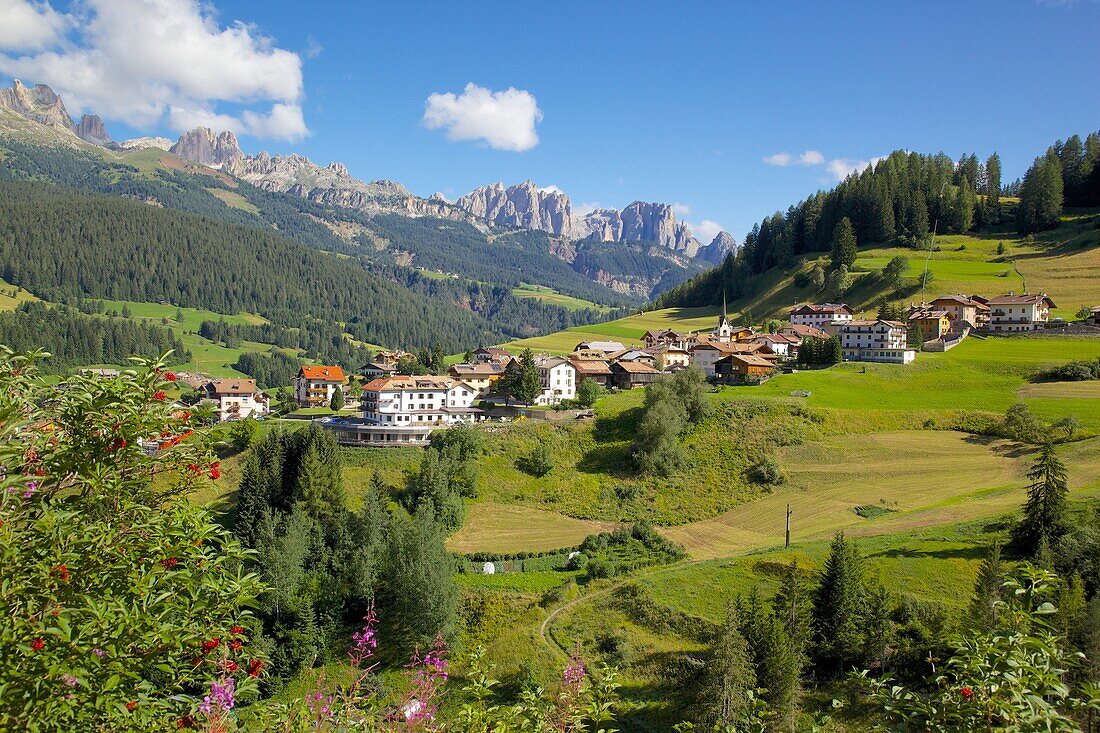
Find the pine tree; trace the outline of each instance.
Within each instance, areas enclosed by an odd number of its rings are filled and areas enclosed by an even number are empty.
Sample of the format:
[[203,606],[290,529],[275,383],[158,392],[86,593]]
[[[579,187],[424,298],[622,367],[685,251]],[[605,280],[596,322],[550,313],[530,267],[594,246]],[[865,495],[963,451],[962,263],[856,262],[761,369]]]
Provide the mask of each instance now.
[[858,252],[855,231],[851,222],[848,217],[843,217],[837,225],[833,232],[831,262],[831,267],[835,270],[843,266],[849,268],[854,264]]
[[986,197],[994,203],[999,203],[1001,191],[1001,161],[998,154],[994,151],[988,158],[985,164],[986,176],[985,184],[983,192]]
[[861,562],[858,552],[841,531],[833,540],[820,582],[814,594],[813,609],[814,630],[813,641],[815,668],[825,676],[835,676],[862,662],[864,639],[862,625],[866,591],[863,580]]
[[334,390],[329,405],[331,411],[338,412],[344,408],[345,402],[342,388],[338,386]]
[[756,679],[747,644],[740,632],[740,624],[735,607],[731,605],[727,610],[726,621],[718,632],[708,652],[697,696],[696,709],[700,728],[704,730],[721,729],[737,726],[751,709],[751,702],[756,686]]
[[1048,443],[1040,447],[1039,455],[1028,474],[1030,481],[1023,517],[1014,530],[1014,540],[1022,553],[1030,556],[1039,550],[1041,542],[1045,538],[1048,544],[1053,544],[1065,531],[1065,517],[1068,488],[1065,466],[1059,458],[1052,444]]
[[1025,234],[1056,228],[1059,224],[1063,203],[1064,186],[1060,161],[1052,150],[1042,157],[1037,159],[1025,174],[1020,191],[1020,201],[1017,206],[1016,225],[1018,232]]
[[957,188],[951,209],[951,227],[955,232],[964,233],[970,230],[973,220],[975,201],[975,195],[969,179],[963,175]]
[[528,348],[523,351],[518,361],[517,372],[513,389],[513,397],[527,405],[535,401],[542,390],[541,382],[538,369],[536,365],[532,351]]
[[985,631],[993,628],[996,621],[996,603],[1002,599],[1005,570],[1001,556],[1001,547],[999,543],[995,543],[980,564],[968,615],[971,622],[976,629]]

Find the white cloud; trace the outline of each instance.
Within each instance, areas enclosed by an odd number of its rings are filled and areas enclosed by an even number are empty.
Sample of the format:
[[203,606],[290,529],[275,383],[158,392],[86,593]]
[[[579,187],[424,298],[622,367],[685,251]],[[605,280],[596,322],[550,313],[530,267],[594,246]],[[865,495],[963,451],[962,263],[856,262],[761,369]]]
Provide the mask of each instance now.
[[[233,129],[259,136],[298,139],[309,133],[301,114],[303,83],[300,55],[277,47],[254,26],[238,20],[223,28],[210,6],[197,0],[88,0],[78,5],[81,17],[65,16],[74,29],[62,39],[55,39],[33,55],[0,55],[0,72],[46,83],[57,89],[73,112],[90,111],[137,126],[151,126],[165,119],[178,131],[194,120],[209,119],[221,129]],[[271,106],[265,114],[247,109],[236,117],[216,110],[218,102],[249,106],[267,103]]]
[[720,223],[708,219],[704,219],[697,224],[688,222],[688,225],[693,235],[703,245],[708,245],[724,228]]
[[510,87],[503,91],[495,92],[470,82],[459,96],[452,93],[433,93],[426,100],[422,123],[429,129],[446,128],[449,141],[482,140],[495,149],[522,152],[534,147],[540,142],[534,126],[543,119],[536,98],[528,92]]
[[600,202],[584,202],[573,206],[573,211],[576,216],[584,217],[595,210],[605,208]]
[[808,150],[799,155],[799,161],[801,165],[807,166],[818,165],[824,162],[825,158],[821,152],[814,150]]
[[685,217],[691,215],[692,211],[690,205],[677,202],[674,202],[671,206],[673,213],[681,217]]
[[60,38],[69,24],[69,17],[56,12],[47,2],[38,2],[31,0],[3,0],[0,4],[0,49],[12,51],[24,51],[35,50],[55,44]]
[[552,184],[544,187],[539,187],[538,190],[543,193],[554,193],[563,194],[564,192],[562,189],[555,185]]
[[763,160],[766,164],[783,167],[789,166],[795,164],[803,166],[810,166],[822,164],[825,159],[822,153],[816,150],[807,150],[796,157],[790,153],[785,151],[764,157]]
[[850,158],[841,158],[830,160],[826,168],[834,176],[837,181],[842,181],[855,172],[860,172],[870,166],[875,165],[887,156],[875,156],[870,161]]
[[305,52],[304,52],[307,58],[315,58],[323,52],[324,48],[311,34],[307,38],[307,44]]

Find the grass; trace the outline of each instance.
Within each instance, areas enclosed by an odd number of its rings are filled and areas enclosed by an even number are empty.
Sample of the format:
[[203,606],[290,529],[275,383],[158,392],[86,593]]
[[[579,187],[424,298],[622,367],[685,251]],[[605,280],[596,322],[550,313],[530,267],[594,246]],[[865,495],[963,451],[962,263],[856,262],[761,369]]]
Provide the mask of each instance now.
[[535,508],[505,505],[489,501],[473,503],[469,508],[466,523],[448,542],[448,547],[455,552],[489,551],[498,553],[539,552],[578,545],[588,535],[612,530],[618,525],[612,522],[579,520]]
[[642,335],[648,330],[665,329],[671,328],[684,331],[690,331],[713,328],[720,309],[709,307],[696,308],[673,308],[647,311],[604,323],[574,327],[549,335],[517,340],[502,345],[514,353],[530,347],[533,351],[557,354],[570,353],[578,342],[585,340],[607,340],[622,341],[625,345],[640,344]]
[[260,214],[260,210],[239,193],[218,188],[206,188],[206,190],[231,208],[236,208],[258,216]]
[[20,287],[12,285],[3,280],[0,280],[0,311],[9,311],[14,310],[23,303],[38,300],[38,298],[29,292]]
[[512,289],[512,294],[518,298],[532,298],[537,299],[548,304],[561,306],[573,310],[590,309],[605,313],[613,309],[609,306],[603,305],[561,293],[550,287],[524,283]]
[[[847,528],[858,532],[897,531],[907,517],[920,518],[923,512],[949,505],[959,514],[958,519],[967,519],[976,513],[1002,511],[1006,503],[1018,503],[1022,481],[1022,468],[1015,445],[947,431],[902,431],[858,436],[840,436],[782,449],[779,459],[788,476],[786,484],[766,496],[736,508],[716,518],[663,530],[665,535],[684,546],[694,558],[720,557],[782,543],[787,504],[792,506],[792,538],[809,539]],[[854,506],[888,501],[897,512],[871,523],[853,512]]]

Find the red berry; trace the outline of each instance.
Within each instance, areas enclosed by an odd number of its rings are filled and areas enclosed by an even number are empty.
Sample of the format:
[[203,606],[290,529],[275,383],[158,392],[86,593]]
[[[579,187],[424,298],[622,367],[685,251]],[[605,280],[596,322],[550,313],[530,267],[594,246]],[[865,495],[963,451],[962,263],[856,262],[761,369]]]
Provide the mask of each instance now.
[[262,661],[254,659],[249,662],[248,673],[251,677],[258,677],[264,665]]
[[128,711],[132,711],[137,707],[137,703],[133,701],[128,701],[125,706]]
[[172,372],[168,371],[170,372],[166,372],[164,376],[167,381],[174,382],[177,380],[177,375]]
[[243,633],[243,628],[238,625],[234,625],[231,629],[231,633],[235,635],[239,635]]
[[156,391],[152,396],[154,400],[162,401],[162,400],[166,399],[166,394],[162,391]]
[[221,474],[220,470],[216,467],[212,467],[210,470],[209,475],[211,479],[216,479],[220,478]]
[[35,638],[32,642],[31,646],[32,650],[37,651],[41,650],[45,645],[45,641],[41,638]]

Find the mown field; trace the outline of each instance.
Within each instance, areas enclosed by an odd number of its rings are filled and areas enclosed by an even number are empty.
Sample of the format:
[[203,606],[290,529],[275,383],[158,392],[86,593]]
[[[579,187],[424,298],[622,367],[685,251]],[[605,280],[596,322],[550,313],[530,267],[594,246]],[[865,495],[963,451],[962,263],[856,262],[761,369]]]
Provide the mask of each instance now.
[[524,283],[512,289],[512,294],[519,298],[533,298],[552,305],[558,305],[574,310],[590,309],[605,312],[612,310],[610,306],[602,305],[562,293],[550,287]]

